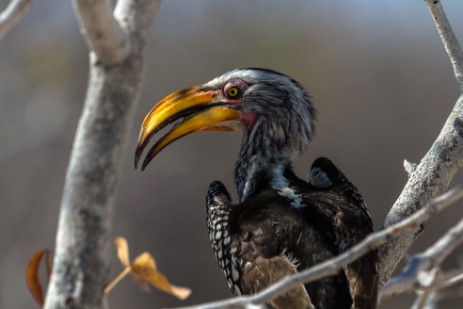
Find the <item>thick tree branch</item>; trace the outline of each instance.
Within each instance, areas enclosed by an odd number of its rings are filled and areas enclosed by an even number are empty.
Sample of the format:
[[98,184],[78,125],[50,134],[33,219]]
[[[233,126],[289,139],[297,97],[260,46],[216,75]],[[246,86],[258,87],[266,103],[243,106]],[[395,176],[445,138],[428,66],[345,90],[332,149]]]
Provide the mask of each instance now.
[[[435,214],[443,210],[454,203],[458,200],[463,198],[463,185],[460,185],[442,195],[423,208],[407,218],[385,229],[372,234],[355,246],[338,256],[291,276],[286,277],[277,283],[259,293],[252,296],[244,296],[195,306],[180,308],[178,309],[217,309],[240,308],[249,308],[269,302],[278,296],[290,290],[301,283],[308,283],[337,274],[344,267],[370,251],[390,241],[405,232],[414,230]],[[442,253],[444,246],[439,242],[435,246],[439,248],[428,254],[433,257],[437,250]],[[454,236],[447,236],[447,240],[459,235],[452,234]]]
[[[105,51],[104,55],[92,51],[90,56],[90,78],[83,110],[78,127],[67,172],[59,219],[53,270],[44,308],[101,308],[103,304],[103,290],[109,281],[109,275],[111,256],[111,243],[110,234],[117,186],[123,163],[123,157],[133,121],[133,116],[139,95],[142,78],[143,64],[143,50],[147,32],[160,2],[151,0],[123,0],[119,7],[117,16],[122,22],[117,27],[127,34],[131,43],[129,53],[121,63],[114,60],[121,59],[122,52],[116,48],[111,56],[111,49],[104,49],[117,41],[109,40],[111,44],[95,47]],[[108,6],[87,16],[83,25],[92,31],[98,28],[102,24],[107,26],[108,21],[102,23],[99,19],[108,19]],[[105,65],[100,57],[114,61],[111,65]],[[99,1],[76,1],[82,3]],[[103,1],[107,6],[110,1]],[[98,46],[99,42],[89,47]],[[96,26],[91,25],[93,21]]]
[[92,0],[73,0],[72,2],[78,19],[81,26],[81,31],[84,36],[89,47],[97,56],[102,63],[108,65],[120,63],[128,57],[131,47],[131,42],[127,33],[125,33],[113,15],[110,0],[102,0],[98,1]]
[[3,12],[0,13],[0,40],[16,25],[29,10],[34,0],[12,0]]
[[463,86],[463,52],[447,18],[442,6],[439,0],[425,0],[429,10],[434,20],[436,27],[453,66],[454,72],[456,79],[460,86]]
[[[385,228],[407,217],[414,212],[447,189],[456,172],[463,165],[463,97],[460,96],[439,135],[428,152],[410,176],[406,185],[398,199],[389,212],[385,221]],[[380,286],[385,284],[419,233],[420,228],[418,227],[413,231],[406,233],[390,243],[380,248],[379,255]],[[432,9],[432,14],[437,14],[434,19],[455,70],[455,77],[460,84],[463,60],[461,48],[452,32],[439,1],[425,1]]]

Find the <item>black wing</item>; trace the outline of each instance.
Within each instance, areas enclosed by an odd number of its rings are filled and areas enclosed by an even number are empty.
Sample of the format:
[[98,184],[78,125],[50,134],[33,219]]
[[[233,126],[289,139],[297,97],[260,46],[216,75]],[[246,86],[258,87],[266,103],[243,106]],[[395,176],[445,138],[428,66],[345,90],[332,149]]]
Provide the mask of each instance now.
[[[297,261],[278,251],[280,246],[280,240],[273,227],[275,218],[267,214],[259,214],[251,210],[250,205],[232,205],[230,197],[222,183],[216,181],[210,185],[206,200],[206,216],[210,239],[218,263],[226,277],[230,288],[234,294],[254,294],[277,282],[286,276],[297,272]],[[278,309],[291,308],[309,308],[309,297],[303,284],[278,297],[271,302],[271,306]],[[267,209],[259,206],[258,209]]]
[[231,209],[231,198],[223,183],[216,181],[210,184],[206,199],[206,217],[210,241],[218,263],[223,272],[227,278],[228,284],[233,293],[240,295],[242,294],[240,283],[241,273],[239,262],[235,255],[236,249],[233,249],[231,236],[229,230],[229,217]]
[[[357,189],[333,163],[328,158],[318,158],[313,164],[310,172],[309,183],[320,190],[307,197],[318,201],[322,204],[319,208],[326,212],[328,218],[332,218],[332,224],[337,246],[340,254],[361,241],[369,234],[374,232],[372,220],[366,205]],[[376,250],[365,255],[345,268],[345,272],[349,282],[349,287],[353,302],[353,308],[375,308],[377,300],[377,287],[378,283],[377,266],[377,254]]]

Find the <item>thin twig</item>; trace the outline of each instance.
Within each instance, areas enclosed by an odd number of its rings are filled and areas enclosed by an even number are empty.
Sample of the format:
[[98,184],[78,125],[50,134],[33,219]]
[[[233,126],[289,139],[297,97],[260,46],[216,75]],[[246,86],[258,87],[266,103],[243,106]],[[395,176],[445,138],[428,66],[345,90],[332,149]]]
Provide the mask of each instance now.
[[291,276],[286,277],[277,283],[259,293],[252,296],[242,296],[221,301],[204,304],[198,306],[184,307],[178,309],[212,309],[237,308],[240,306],[246,308],[247,305],[254,305],[263,304],[269,302],[278,296],[290,290],[299,284],[304,283],[309,283],[330,276],[337,274],[344,266],[354,261],[365,254],[407,231],[413,230],[433,215],[441,211],[463,197],[463,185],[459,185],[437,198],[429,204],[409,217],[385,229],[372,234],[364,240],[349,250],[338,256]]
[[73,0],[72,2],[78,19],[81,26],[81,31],[85,38],[90,50],[94,52],[99,60],[106,65],[110,65],[123,62],[130,53],[131,46],[129,38],[114,17],[112,12],[111,1],[107,0],[96,1],[90,0]]
[[0,13],[0,40],[16,25],[29,10],[34,0],[12,0],[4,11]]
[[463,271],[462,273],[460,269],[459,272],[459,273],[455,275],[448,279],[444,279],[429,287],[429,289],[439,290],[448,288],[449,287],[453,286],[463,281]]
[[454,33],[448,20],[441,4],[439,0],[426,0],[427,6],[433,18],[439,34],[453,66],[455,76],[457,81],[462,88],[463,86],[463,52],[459,43]]
[[463,286],[461,285],[459,286],[453,286],[449,288],[440,290],[437,291],[436,296],[437,300],[450,299],[454,298],[458,298],[463,297]]
[[429,292],[421,291],[417,291],[417,297],[412,305],[411,309],[432,309],[435,307],[436,301],[436,293],[435,291]]
[[[417,296],[411,308],[412,309],[430,309],[434,308],[436,296],[436,290],[423,289],[419,289],[415,291]],[[426,280],[428,285],[430,285],[437,280],[441,273],[439,267],[435,267],[430,271],[425,273]]]

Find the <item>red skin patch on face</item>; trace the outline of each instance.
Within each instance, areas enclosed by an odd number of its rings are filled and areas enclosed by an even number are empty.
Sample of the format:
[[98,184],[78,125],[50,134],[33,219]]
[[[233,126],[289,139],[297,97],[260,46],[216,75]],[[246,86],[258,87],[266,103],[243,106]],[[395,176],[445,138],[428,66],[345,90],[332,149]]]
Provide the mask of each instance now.
[[[248,87],[248,84],[243,81],[239,79],[237,79],[228,83],[223,87],[222,92],[223,97],[229,102],[233,104],[239,104],[241,101],[244,93]],[[238,87],[240,92],[240,95],[235,98],[231,97],[230,98],[227,94],[228,90],[233,87]]]
[[[237,79],[230,82],[223,87],[220,95],[222,99],[231,104],[238,105],[242,104],[242,97],[247,88],[249,87],[247,83],[239,79]],[[257,118],[257,114],[250,112],[240,112],[241,115],[239,119],[246,127],[250,132]],[[239,87],[241,95],[235,99],[230,97],[226,95],[227,91],[232,87]],[[217,99],[219,95],[216,93],[215,99]]]
[[249,131],[251,130],[257,118],[257,116],[256,114],[251,112],[246,112],[248,113],[241,113],[240,119],[246,126]]

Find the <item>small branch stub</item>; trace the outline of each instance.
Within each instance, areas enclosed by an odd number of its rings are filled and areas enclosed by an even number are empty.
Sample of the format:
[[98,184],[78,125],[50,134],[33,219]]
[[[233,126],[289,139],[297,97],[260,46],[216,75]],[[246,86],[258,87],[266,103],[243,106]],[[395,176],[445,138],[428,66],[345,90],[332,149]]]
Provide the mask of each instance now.
[[416,170],[417,164],[409,161],[408,160],[404,160],[404,168],[408,175],[410,177],[415,170]]

